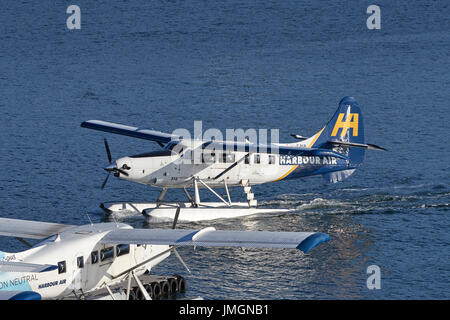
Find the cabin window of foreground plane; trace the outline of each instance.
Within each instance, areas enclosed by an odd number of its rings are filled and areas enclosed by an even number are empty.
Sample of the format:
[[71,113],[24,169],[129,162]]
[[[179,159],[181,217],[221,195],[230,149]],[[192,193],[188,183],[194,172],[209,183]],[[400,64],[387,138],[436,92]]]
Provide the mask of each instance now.
[[58,262],[58,274],[61,274],[66,272],[66,261],[60,261],[62,262]]
[[245,162],[245,164],[250,164],[250,156],[246,156],[244,160]]
[[129,253],[130,247],[128,244],[118,244],[116,248],[116,256],[118,257]]
[[112,259],[114,256],[114,247],[107,247],[109,248],[102,249],[100,252],[100,257],[101,261],[107,260],[108,259]]
[[269,164],[275,164],[275,156],[273,155],[269,155]]
[[259,164],[260,164],[261,160],[260,155],[259,154],[255,154],[254,161],[254,163]]
[[91,252],[91,263],[94,264],[98,262],[98,251],[95,251]]
[[77,256],[77,264],[78,268],[84,268],[84,260],[83,256],[79,256],[78,258]]

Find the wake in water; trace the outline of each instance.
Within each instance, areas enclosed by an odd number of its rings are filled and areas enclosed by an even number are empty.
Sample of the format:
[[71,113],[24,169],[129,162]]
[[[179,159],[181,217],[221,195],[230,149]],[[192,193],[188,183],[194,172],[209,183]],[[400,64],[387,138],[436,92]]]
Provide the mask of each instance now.
[[[370,188],[361,188],[353,187],[338,189],[325,193],[318,192],[299,194],[301,193],[291,193],[281,194],[270,200],[260,200],[257,207],[264,208],[269,208],[292,209],[288,214],[295,214],[300,215],[313,214],[386,214],[424,212],[424,209],[432,208],[439,211],[447,211],[450,206],[450,193],[446,187],[442,185],[430,184],[421,184],[419,185],[409,185],[405,186],[397,185],[392,187]],[[98,207],[91,207],[88,212],[93,214],[105,216],[108,221],[126,221],[139,220],[143,219],[142,215],[139,211],[133,210],[124,210],[114,211],[108,216]],[[153,218],[150,222],[166,222],[166,219]],[[272,213],[270,215],[284,215],[287,213]],[[183,222],[181,216],[179,222]]]
[[[425,208],[434,208],[444,210],[448,210],[449,206],[450,194],[443,185],[425,184],[410,186],[400,186],[376,188],[346,188],[331,192],[327,194],[321,193],[295,194],[283,194],[278,196],[272,200],[260,201],[259,205],[262,206],[291,208],[295,209],[294,214],[316,213],[333,214],[344,214],[383,213],[410,212],[407,210],[419,210]],[[422,189],[426,186],[426,190]]]

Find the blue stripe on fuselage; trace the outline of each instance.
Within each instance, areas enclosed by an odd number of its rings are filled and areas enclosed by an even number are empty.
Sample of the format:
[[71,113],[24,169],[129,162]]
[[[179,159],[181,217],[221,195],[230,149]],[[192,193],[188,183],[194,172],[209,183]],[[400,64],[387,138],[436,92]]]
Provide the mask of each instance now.
[[284,179],[293,179],[305,177],[309,176],[318,175],[339,171],[350,169],[354,169],[354,167],[350,167],[347,165],[347,161],[340,159],[336,159],[335,164],[326,164],[320,163],[318,164],[314,163],[298,164],[295,170],[294,170]]

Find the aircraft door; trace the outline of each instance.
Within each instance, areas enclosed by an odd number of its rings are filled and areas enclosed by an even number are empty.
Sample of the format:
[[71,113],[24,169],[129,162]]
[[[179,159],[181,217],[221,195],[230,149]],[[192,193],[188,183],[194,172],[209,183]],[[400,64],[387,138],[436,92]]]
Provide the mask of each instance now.
[[82,289],[82,280],[84,275],[85,261],[86,257],[84,257],[83,253],[79,252],[75,255],[74,261],[72,261],[73,270],[72,275],[72,286],[73,290],[78,290]]
[[145,253],[146,253],[147,245],[136,245],[134,249],[134,255],[135,263],[138,264],[144,260],[146,256]]

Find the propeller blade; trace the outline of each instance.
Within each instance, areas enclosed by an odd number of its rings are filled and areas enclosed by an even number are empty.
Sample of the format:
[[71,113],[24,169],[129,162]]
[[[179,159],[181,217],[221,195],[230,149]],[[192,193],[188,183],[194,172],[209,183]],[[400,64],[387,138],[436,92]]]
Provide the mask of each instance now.
[[125,171],[116,167],[116,164],[111,164],[103,169],[108,172],[120,173],[126,176],[129,176],[129,174]]
[[110,174],[108,173],[101,187],[102,191],[103,190],[109,178]]
[[109,162],[110,163],[112,163],[112,158],[109,146],[105,137],[104,142],[106,151]]

